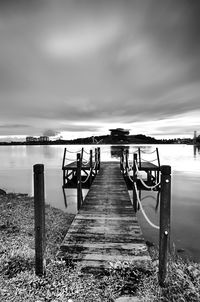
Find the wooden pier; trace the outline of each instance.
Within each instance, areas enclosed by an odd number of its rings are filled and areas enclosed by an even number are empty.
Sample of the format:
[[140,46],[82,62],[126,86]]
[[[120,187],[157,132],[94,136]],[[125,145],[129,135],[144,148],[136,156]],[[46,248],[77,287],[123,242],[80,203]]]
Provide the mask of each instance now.
[[[77,187],[77,181],[79,171],[81,175],[82,184],[83,187],[88,188],[91,184],[95,176],[99,170],[100,168],[100,148],[95,148],[95,149],[94,153],[91,149],[89,153],[82,148],[80,154],[80,158],[81,162],[80,165],[80,172],[78,167],[78,162],[77,158],[72,159],[70,162],[66,156],[67,152],[73,153],[77,153],[68,151],[65,147],[64,152],[62,164],[63,178],[63,188],[73,188]],[[87,159],[84,159],[84,152],[86,152],[86,155]],[[68,161],[68,163],[65,162]]]
[[124,178],[120,170],[120,164],[117,162],[102,162],[100,170],[93,181],[89,191],[68,232],[61,245],[61,249],[60,256],[69,261],[75,261],[80,262],[83,268],[108,268],[110,264],[118,261],[123,262],[127,261],[138,267],[151,268],[151,260],[133,207]]

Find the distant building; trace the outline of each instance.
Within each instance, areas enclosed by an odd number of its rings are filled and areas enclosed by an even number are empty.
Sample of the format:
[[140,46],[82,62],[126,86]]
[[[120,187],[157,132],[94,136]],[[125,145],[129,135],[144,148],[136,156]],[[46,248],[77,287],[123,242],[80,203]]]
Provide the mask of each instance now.
[[40,142],[48,142],[49,141],[49,137],[47,136],[40,136],[38,140]]
[[30,136],[26,137],[26,142],[36,142],[38,139],[35,137]]
[[127,137],[129,134],[129,130],[121,128],[117,128],[115,129],[109,129],[111,136],[114,140],[122,140],[122,141],[127,139]]

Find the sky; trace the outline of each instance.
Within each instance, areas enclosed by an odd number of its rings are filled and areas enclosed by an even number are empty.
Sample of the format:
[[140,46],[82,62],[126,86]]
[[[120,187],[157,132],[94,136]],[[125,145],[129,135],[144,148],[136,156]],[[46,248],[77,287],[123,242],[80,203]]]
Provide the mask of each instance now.
[[107,135],[111,128],[121,127],[130,130],[130,134],[143,134],[158,138],[192,137],[195,130],[200,131],[200,0],[194,0],[48,0],[0,0],[0,137],[5,141],[8,137],[39,136],[45,134],[54,137],[60,137],[68,139],[98,135]]

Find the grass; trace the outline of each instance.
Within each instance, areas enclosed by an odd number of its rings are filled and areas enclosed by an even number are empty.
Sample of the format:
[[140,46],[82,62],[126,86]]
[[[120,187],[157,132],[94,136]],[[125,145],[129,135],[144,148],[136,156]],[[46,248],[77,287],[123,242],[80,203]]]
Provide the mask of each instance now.
[[160,288],[158,282],[158,254],[157,250],[151,247],[150,251],[154,266],[153,272],[145,271],[135,267],[130,263],[121,262],[115,263],[111,263],[109,270],[92,274],[83,274],[79,265],[67,266],[65,262],[61,260],[56,256],[60,245],[74,217],[50,206],[46,206],[46,238],[47,242],[46,255],[46,277],[37,277],[34,272],[34,218],[33,199],[25,195],[19,194],[8,194],[4,196],[0,196],[0,301],[13,302],[23,302],[27,301],[34,302],[50,301],[54,302],[105,301],[113,301],[120,296],[125,295],[141,297],[142,301],[149,301],[153,302],[162,301],[178,302],[191,301],[200,301],[200,264],[192,262],[188,260],[183,260],[174,254],[170,256],[168,271],[168,278],[166,283],[166,287]]

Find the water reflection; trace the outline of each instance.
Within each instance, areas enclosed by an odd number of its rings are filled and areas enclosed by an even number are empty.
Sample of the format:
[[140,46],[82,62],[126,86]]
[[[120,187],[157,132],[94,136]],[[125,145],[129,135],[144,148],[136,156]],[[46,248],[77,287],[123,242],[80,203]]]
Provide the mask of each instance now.
[[200,154],[200,146],[194,145],[193,148],[194,153],[194,157],[196,157],[198,151],[198,154]]
[[128,151],[129,154],[129,151],[130,147],[128,146],[118,145],[120,146],[111,146],[110,150],[111,156],[111,158],[118,158],[116,159],[120,158],[122,153]]
[[154,207],[156,213],[158,211],[160,202],[160,190],[157,191],[157,196],[149,195],[151,194],[144,196],[145,197],[141,198],[141,201],[144,201],[145,199],[149,199],[147,200],[151,199],[155,201],[156,203]]
[[[139,146],[148,153],[158,147],[160,156],[161,165],[170,165],[172,168],[172,207],[171,230],[172,238],[175,243],[177,248],[184,248],[190,256],[191,254],[195,260],[200,260],[199,222],[200,212],[200,205],[199,201],[200,191],[200,146],[176,144],[170,145],[163,144],[164,145],[141,145],[119,146],[101,145],[101,161],[118,161],[120,152],[128,149],[129,155],[137,151]],[[65,201],[62,188],[62,171],[61,167],[62,163],[64,146],[47,146],[46,150],[41,146],[0,146],[0,153],[1,162],[0,171],[0,187],[7,192],[32,193],[32,165],[36,163],[43,163],[45,167],[46,202],[69,213],[76,213],[77,209],[77,204],[76,189],[65,189],[66,199]],[[153,222],[157,224],[159,217],[159,198],[154,191],[142,191],[142,201],[145,211]],[[137,212],[145,239],[156,243],[158,237],[157,231],[152,230],[144,220],[140,211]],[[72,145],[67,147],[72,151],[80,150],[82,146]],[[93,146],[87,145],[85,150],[89,151]],[[152,194],[153,197],[145,198],[144,197]],[[83,189],[83,193],[86,194],[88,190]],[[132,190],[130,195],[132,198]]]
[[[64,203],[64,209],[69,213],[76,214],[77,212],[77,189],[75,188],[65,188],[62,186],[63,199]],[[82,187],[82,200],[84,200],[88,192],[88,189],[84,188],[84,190]]]
[[65,189],[63,186],[62,188],[64,200],[64,204],[66,209],[67,209],[67,199]]
[[55,157],[55,152],[54,148],[52,148],[48,145],[42,145],[44,146],[40,146],[42,147],[42,151],[45,157],[49,159],[51,159]]

